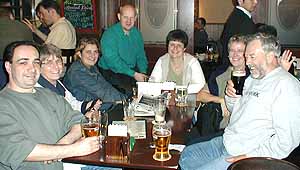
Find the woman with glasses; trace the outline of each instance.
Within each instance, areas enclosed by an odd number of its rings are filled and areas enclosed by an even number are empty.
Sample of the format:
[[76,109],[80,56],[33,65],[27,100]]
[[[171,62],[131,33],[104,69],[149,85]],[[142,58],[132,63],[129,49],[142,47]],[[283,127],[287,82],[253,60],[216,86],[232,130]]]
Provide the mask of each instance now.
[[[64,69],[61,50],[55,46],[51,44],[45,44],[41,47],[40,51],[41,69],[41,74],[39,78],[38,83],[35,85],[38,87],[42,87],[47,88],[56,93],[60,95],[65,97],[65,98],[71,105],[73,109],[80,111],[83,113],[86,113],[86,110],[91,107],[93,101],[87,101],[85,102],[77,100],[66,88],[63,83],[59,80],[61,77],[63,73],[63,69]],[[93,109],[98,110],[101,104],[101,101],[97,99],[94,103]]]

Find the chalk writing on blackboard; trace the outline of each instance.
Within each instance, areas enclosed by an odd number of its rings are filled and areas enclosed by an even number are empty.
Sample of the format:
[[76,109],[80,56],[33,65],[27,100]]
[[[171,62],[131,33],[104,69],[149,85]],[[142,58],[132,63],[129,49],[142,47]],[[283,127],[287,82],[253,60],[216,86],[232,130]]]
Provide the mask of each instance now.
[[95,28],[95,20],[94,16],[95,12],[94,4],[94,0],[65,0],[64,3],[64,16],[72,23],[75,28],[82,30],[94,30]]

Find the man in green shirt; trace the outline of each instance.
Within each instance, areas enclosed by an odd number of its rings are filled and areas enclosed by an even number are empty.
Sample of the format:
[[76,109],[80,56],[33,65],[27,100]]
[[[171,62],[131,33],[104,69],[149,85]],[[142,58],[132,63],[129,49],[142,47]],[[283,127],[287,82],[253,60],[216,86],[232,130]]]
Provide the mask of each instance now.
[[34,87],[40,75],[40,62],[39,53],[36,47],[33,43],[26,41],[19,41],[9,45],[4,56],[5,67],[9,76],[9,81],[5,88],[0,91],[0,128],[0,170],[22,169],[23,170],[63,170],[62,163],[58,160],[68,157],[86,155],[99,150],[99,137],[93,137],[81,138],[81,129],[79,124],[82,114],[78,111],[73,110],[71,106],[63,97],[56,94],[45,88],[38,88]]
[[103,76],[113,85],[119,89],[123,89],[127,92],[131,90],[131,86],[135,84],[136,81],[145,81],[148,64],[144,49],[144,44],[141,33],[134,25],[137,16],[135,8],[131,5],[125,5],[120,8],[120,13],[118,13],[118,19],[121,21],[115,24],[105,31],[101,39],[101,46],[102,56],[100,59],[98,64],[102,70]]

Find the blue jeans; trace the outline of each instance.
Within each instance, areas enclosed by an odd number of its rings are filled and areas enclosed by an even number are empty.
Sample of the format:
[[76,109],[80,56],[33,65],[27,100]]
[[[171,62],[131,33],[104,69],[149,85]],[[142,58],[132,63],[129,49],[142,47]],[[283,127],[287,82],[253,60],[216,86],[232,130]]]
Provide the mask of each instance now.
[[198,143],[191,145],[185,148],[182,153],[179,162],[180,166],[182,170],[225,170],[229,167],[230,163],[225,160],[226,158],[231,157],[227,152],[223,144],[223,138],[221,135],[220,137],[216,137],[212,139],[209,141]]

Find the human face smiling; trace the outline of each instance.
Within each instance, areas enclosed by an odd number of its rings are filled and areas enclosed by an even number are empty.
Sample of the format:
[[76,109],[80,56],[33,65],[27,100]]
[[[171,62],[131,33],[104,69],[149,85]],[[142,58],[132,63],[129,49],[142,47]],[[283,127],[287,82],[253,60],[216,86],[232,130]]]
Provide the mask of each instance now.
[[245,44],[242,42],[233,42],[231,45],[230,49],[229,50],[229,58],[230,62],[234,68],[240,68],[245,67],[245,56],[244,58]]
[[42,62],[41,67],[41,73],[44,78],[48,80],[51,84],[56,85],[57,80],[61,77],[63,70],[63,63],[62,59],[53,55],[52,55],[44,59],[46,60]]
[[87,44],[85,48],[82,51],[80,57],[81,57],[81,61],[83,64],[84,65],[89,68],[95,65],[99,57],[99,49],[98,49],[96,44]]
[[120,21],[120,23],[125,33],[128,33],[132,27],[133,27],[136,20],[136,16],[135,9],[133,7],[129,6],[124,6],[123,8],[122,6],[121,13],[118,14],[118,17]]
[[246,63],[250,70],[251,76],[253,78],[258,79],[262,79],[268,72],[268,66],[264,51],[263,52],[261,44],[259,40],[253,40],[247,44],[245,55],[246,59]]
[[21,92],[24,93],[28,92],[32,92],[33,88],[37,81],[39,77],[40,73],[40,63],[39,54],[36,48],[32,46],[28,45],[22,45],[15,48],[14,53],[12,60],[12,63],[6,62],[5,61],[5,66],[7,71],[9,75],[9,80],[8,87],[15,91]]
[[186,48],[184,48],[184,44],[182,42],[176,41],[170,41],[168,45],[168,53],[171,57],[172,58],[179,58],[183,57],[184,53],[184,52]]

